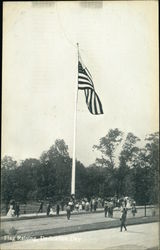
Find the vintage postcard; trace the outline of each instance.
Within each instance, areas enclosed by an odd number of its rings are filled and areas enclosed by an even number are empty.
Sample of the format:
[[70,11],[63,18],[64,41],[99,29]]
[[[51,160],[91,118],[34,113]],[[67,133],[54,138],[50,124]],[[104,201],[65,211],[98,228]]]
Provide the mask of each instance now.
[[11,249],[57,249],[158,250],[159,246],[159,170],[158,166],[159,158],[159,119],[158,99],[159,88],[158,81],[159,52],[158,41],[158,1],[7,1],[3,1],[2,69],[2,144],[1,163],[1,235],[0,242],[2,250]]

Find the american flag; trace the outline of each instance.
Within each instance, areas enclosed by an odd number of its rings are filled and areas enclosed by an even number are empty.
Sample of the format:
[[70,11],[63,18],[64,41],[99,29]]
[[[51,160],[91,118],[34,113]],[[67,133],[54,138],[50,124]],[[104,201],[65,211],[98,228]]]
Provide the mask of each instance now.
[[84,90],[85,97],[86,99],[86,103],[90,112],[95,115],[103,114],[103,110],[101,102],[96,92],[95,93],[94,85],[92,79],[92,77],[90,73],[86,67],[83,67],[81,62],[79,60],[78,65],[78,89],[80,90]]

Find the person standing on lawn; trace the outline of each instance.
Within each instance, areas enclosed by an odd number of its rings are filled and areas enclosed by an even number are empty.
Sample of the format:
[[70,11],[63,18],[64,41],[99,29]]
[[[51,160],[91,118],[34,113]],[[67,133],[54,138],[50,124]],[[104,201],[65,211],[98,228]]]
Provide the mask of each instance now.
[[85,210],[85,202],[83,198],[82,203],[82,210]]
[[107,217],[108,211],[108,202],[106,200],[104,203],[104,207],[105,217]]
[[56,214],[59,215],[60,207],[59,203],[57,203],[56,208]]
[[87,212],[88,210],[89,212],[89,207],[90,205],[88,201],[87,200],[85,208]]
[[137,210],[134,202],[132,205],[131,211],[134,218],[135,216],[136,212],[137,214]]
[[127,210],[126,206],[125,208],[124,206],[121,213],[121,217],[120,219],[121,221],[120,230],[122,233],[123,226],[126,232],[127,231],[126,224]]
[[51,208],[51,204],[50,201],[47,207],[47,216],[49,216]]
[[15,206],[15,214],[17,217],[18,219],[20,212],[20,206],[18,202],[17,202]]
[[44,202],[42,201],[40,204],[40,205],[39,209],[37,213],[40,213],[41,212],[42,214],[43,210],[43,206]]
[[69,220],[70,219],[71,211],[71,206],[68,204],[66,209],[67,213],[67,219]]

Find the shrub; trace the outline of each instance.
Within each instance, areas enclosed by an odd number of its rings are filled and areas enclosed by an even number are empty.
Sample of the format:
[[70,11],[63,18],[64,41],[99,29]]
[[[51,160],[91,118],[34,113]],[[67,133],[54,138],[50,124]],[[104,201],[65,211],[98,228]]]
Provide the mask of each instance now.
[[13,227],[11,227],[9,231],[9,234],[12,235],[16,235],[17,234],[17,230]]

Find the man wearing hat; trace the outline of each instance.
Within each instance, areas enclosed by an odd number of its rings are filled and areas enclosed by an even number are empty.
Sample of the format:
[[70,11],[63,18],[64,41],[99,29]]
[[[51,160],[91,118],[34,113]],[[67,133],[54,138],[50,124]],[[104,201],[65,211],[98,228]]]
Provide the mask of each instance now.
[[105,199],[104,206],[105,217],[107,217],[108,209],[108,203]]
[[124,226],[125,231],[127,231],[126,224],[127,210],[126,206],[125,208],[124,206],[121,211],[121,215],[120,220],[121,222],[120,229],[121,233]]

